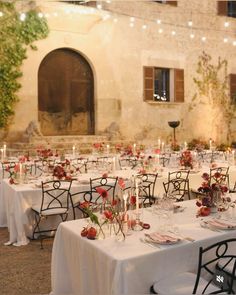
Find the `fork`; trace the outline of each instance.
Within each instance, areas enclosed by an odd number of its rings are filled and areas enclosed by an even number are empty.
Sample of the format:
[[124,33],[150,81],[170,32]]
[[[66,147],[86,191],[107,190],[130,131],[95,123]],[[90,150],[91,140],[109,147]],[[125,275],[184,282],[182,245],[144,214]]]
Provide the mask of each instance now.
[[160,248],[160,246],[155,244],[154,246],[151,242],[149,242],[146,240],[142,238],[140,238],[140,241],[145,244],[155,249],[158,248]]

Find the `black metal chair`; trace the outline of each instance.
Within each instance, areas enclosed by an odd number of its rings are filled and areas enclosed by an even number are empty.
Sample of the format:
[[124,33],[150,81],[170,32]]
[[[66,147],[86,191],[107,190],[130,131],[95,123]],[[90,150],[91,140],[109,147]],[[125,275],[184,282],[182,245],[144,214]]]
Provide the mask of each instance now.
[[86,164],[87,160],[85,159],[79,158],[75,158],[77,159],[73,159],[70,161],[71,167],[71,169],[76,171],[78,173],[86,173]]
[[3,162],[2,165],[2,177],[3,179],[7,178],[11,178],[14,172],[14,167],[15,169],[16,163],[14,162]]
[[136,167],[138,163],[137,158],[132,157],[128,157],[122,158],[122,156],[119,160],[120,168],[122,169],[126,169],[124,168],[130,167],[132,169]]
[[211,168],[210,171],[210,183],[215,183],[227,185],[228,188],[229,186],[229,167],[218,167],[216,168]]
[[148,173],[144,174],[140,174],[136,176],[142,181],[141,186],[142,190],[141,194],[140,194],[143,199],[143,206],[150,206],[154,203],[155,197],[155,195],[154,194],[156,181],[158,174],[155,174]]
[[[163,183],[165,192],[167,194],[173,193],[172,194],[176,195],[177,202],[178,201],[181,201],[185,199],[185,197],[186,195],[190,201],[190,197],[189,178],[189,170],[176,170],[178,171],[170,172],[168,174],[168,181],[167,183]],[[179,197],[177,197],[178,196],[179,194]]]
[[42,239],[46,237],[41,234],[43,234],[54,232],[58,229],[56,227],[48,229],[40,229],[40,224],[43,219],[46,219],[52,216],[56,216],[56,215],[60,216],[61,220],[65,221],[67,218],[69,210],[70,192],[72,180],[54,180],[52,181],[42,182],[42,193],[41,204],[35,205],[31,208],[33,211],[35,218],[35,225],[34,223],[32,238],[35,239],[38,234],[41,241],[41,248],[42,246]]
[[164,167],[167,167],[165,166],[169,165],[170,161],[170,156],[168,155],[169,156],[163,155],[161,155],[159,159],[159,163]]
[[[150,289],[151,294],[204,294],[235,294],[233,288],[233,284],[235,280],[236,268],[236,238],[221,241],[204,248],[200,246],[199,252],[199,256],[196,268],[196,273],[191,272],[179,273],[169,276],[158,281],[153,284]],[[232,276],[227,276],[224,272],[228,264],[230,260],[232,264]],[[216,266],[219,261],[224,261],[222,268],[220,271],[216,269]]]
[[82,191],[71,193],[71,200],[73,212],[73,216],[75,220],[76,218],[76,209],[78,209],[81,213],[82,211],[82,217],[88,217],[86,213],[86,210],[84,210],[84,203],[88,203],[91,210],[95,212],[102,211],[102,207],[104,203],[102,199],[103,198],[101,195],[96,189],[101,188],[107,192],[107,196],[111,202],[115,199],[115,192],[118,179],[118,177],[100,177],[98,178],[90,179],[90,189],[86,191]]

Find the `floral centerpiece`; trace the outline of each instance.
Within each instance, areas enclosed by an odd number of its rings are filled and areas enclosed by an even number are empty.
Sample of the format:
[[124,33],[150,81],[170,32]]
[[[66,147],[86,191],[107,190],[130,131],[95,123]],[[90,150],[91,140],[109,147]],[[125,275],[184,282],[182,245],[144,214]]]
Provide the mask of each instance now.
[[186,167],[184,168],[192,169],[193,167],[193,160],[192,156],[191,151],[187,150],[183,152],[182,152],[180,160],[180,165]]
[[51,149],[38,149],[37,152],[38,156],[43,159],[46,159],[53,156],[53,153]]
[[64,180],[69,180],[71,179],[71,175],[67,174],[67,173],[64,168],[65,167],[63,167],[59,165],[58,165],[54,167],[53,172],[53,177],[57,178],[59,180],[66,179]]
[[[197,200],[196,205],[201,208],[198,211],[197,216],[206,216],[210,214],[216,208],[216,204],[219,200],[219,197],[224,203],[228,203],[232,200],[228,197],[223,196],[228,190],[227,186],[218,182],[211,183],[210,179],[210,175],[207,173],[203,173],[202,177],[204,181],[203,181],[202,185],[198,189],[199,193],[202,193],[201,197]],[[216,180],[220,178],[221,174],[217,172],[213,175]]]
[[[86,237],[89,239],[93,239],[98,238],[101,234],[103,239],[104,237],[105,239],[104,226],[107,223],[110,227],[110,232],[112,228],[114,232],[117,236],[120,233],[125,240],[125,235],[123,231],[123,226],[124,216],[122,212],[120,212],[120,199],[116,198],[110,202],[108,191],[100,187],[95,190],[100,196],[103,202],[99,203],[95,203],[87,201],[80,203],[79,206],[80,210],[88,217],[94,226],[89,225],[82,230],[81,236]],[[94,227],[97,226],[98,230]]]
[[102,153],[104,150],[104,143],[95,143],[94,142],[93,147],[98,153]]

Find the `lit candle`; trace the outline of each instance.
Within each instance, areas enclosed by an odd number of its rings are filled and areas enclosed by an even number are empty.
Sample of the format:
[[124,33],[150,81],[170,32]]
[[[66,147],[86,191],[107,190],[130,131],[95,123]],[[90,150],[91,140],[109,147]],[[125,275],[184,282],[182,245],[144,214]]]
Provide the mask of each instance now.
[[159,154],[157,155],[156,156],[156,163],[159,167],[160,162],[160,158]]
[[6,144],[4,144],[3,147],[3,157],[6,158]]
[[73,145],[72,149],[73,153],[73,157],[75,157],[75,145]]
[[210,138],[209,144],[209,148],[211,151],[212,147],[212,140]]
[[161,141],[159,137],[158,142],[158,149],[162,148],[161,147]]
[[126,193],[123,195],[124,203],[124,221],[127,221],[127,205],[128,193]]
[[4,151],[2,147],[1,152],[1,162],[5,161],[4,160]]
[[109,154],[110,146],[108,143],[106,147],[107,149],[107,154]]
[[135,182],[136,190],[136,212],[138,215],[139,209],[139,190],[138,185],[138,181],[137,178]]
[[185,140],[184,144],[184,148],[187,149],[187,142]]
[[136,154],[136,143],[134,143],[133,146],[133,154]]
[[21,182],[22,179],[22,163],[20,163],[19,166],[19,176]]

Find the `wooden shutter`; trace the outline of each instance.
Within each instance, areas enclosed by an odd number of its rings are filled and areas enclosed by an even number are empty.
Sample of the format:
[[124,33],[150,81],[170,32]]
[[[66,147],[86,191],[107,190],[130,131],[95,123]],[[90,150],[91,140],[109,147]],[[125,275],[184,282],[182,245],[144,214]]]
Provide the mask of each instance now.
[[218,1],[218,15],[227,16],[228,14],[228,1]]
[[231,74],[229,75],[230,81],[230,96],[233,103],[236,103],[236,74]]
[[166,1],[166,3],[173,6],[177,6],[177,2],[179,1]]
[[182,69],[174,69],[174,101],[177,102],[184,102],[184,70]]
[[152,67],[144,67],[143,71],[144,75],[144,100],[147,101],[153,100],[154,90],[154,68]]

